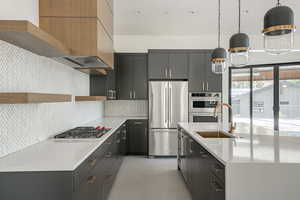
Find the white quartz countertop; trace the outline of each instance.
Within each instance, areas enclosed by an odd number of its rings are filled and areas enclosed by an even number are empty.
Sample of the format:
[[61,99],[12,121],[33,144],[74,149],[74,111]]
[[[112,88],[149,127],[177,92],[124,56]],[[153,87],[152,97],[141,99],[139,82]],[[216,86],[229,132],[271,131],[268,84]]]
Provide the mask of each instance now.
[[232,163],[263,163],[267,164],[271,163],[276,164],[300,164],[300,137],[292,136],[280,136],[280,133],[276,135],[264,135],[263,133],[258,135],[251,135],[250,133],[246,134],[241,132],[233,133],[239,138],[203,138],[196,133],[199,131],[213,131],[218,130],[218,125],[214,123],[179,123],[179,126],[183,129],[196,141],[200,144],[220,161],[226,165]]
[[85,126],[105,126],[112,129],[102,137],[98,139],[57,139],[51,138],[48,140],[35,144],[24,149],[20,151],[10,154],[0,159],[0,172],[9,172],[32,171],[73,171],[90,155],[113,133],[127,120],[132,119],[147,119],[147,117],[115,117],[111,118],[105,118],[98,120],[93,121],[82,125]]

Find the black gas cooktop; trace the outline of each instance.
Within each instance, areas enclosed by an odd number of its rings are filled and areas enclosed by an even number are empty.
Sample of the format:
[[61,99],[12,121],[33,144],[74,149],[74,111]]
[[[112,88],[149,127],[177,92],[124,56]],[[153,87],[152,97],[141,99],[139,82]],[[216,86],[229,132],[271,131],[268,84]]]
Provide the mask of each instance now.
[[99,138],[112,129],[104,127],[78,127],[73,129],[72,129],[55,136],[55,138],[66,139],[73,139],[90,138]]

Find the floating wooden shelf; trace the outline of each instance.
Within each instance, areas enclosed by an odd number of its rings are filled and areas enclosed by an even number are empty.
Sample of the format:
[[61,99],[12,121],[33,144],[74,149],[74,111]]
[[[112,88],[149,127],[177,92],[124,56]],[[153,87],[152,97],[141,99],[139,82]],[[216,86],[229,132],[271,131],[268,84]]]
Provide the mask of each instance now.
[[34,93],[0,93],[0,104],[25,104],[42,103],[67,102],[71,102],[72,100],[72,95],[64,94],[52,94]]
[[102,101],[107,99],[107,97],[105,96],[76,96],[75,99],[75,101]]
[[32,52],[39,55],[54,58],[52,57],[57,57],[66,56],[70,55],[70,50],[66,47],[60,41],[56,39],[46,32],[34,25],[28,21],[18,20],[0,20],[0,40],[2,40]]

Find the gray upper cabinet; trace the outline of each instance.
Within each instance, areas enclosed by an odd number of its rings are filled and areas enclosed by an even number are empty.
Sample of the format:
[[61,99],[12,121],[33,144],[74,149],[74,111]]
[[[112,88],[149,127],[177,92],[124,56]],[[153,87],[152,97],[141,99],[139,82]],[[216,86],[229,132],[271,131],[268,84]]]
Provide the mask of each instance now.
[[132,60],[131,56],[122,55],[118,55],[117,58],[118,58],[118,62],[117,81],[117,93],[118,99],[125,100],[131,99],[133,97],[132,90],[132,86],[133,86],[131,78],[133,73]]
[[188,54],[186,53],[172,53],[170,54],[169,55],[169,77],[172,79],[188,79]]
[[166,79],[170,80],[175,79],[188,79],[188,55],[186,52],[177,50],[150,50],[149,53],[149,67],[148,78],[151,79],[157,79],[162,80]]
[[205,54],[197,53],[191,53],[189,56],[189,91],[191,92],[195,92],[204,91],[204,82],[205,78],[206,70],[204,63],[204,60]]
[[149,61],[148,68],[148,75],[149,79],[167,79],[168,77],[168,71],[169,57],[168,53],[149,53],[149,58],[148,63]]
[[148,93],[148,89],[147,84],[148,86],[147,77],[147,55],[136,55],[135,57],[134,55],[133,70],[132,69],[133,77],[133,98],[138,100],[142,100],[147,99]]
[[206,90],[209,92],[222,92],[222,75],[220,74],[216,74],[212,72],[211,63],[211,52],[205,54],[205,60],[204,60],[206,68]]
[[117,76],[117,93],[118,99],[123,100],[146,100],[148,92],[147,91],[147,54],[117,54],[118,65]]
[[199,50],[189,53],[189,92],[222,92],[222,75],[214,74],[211,69],[211,50]]

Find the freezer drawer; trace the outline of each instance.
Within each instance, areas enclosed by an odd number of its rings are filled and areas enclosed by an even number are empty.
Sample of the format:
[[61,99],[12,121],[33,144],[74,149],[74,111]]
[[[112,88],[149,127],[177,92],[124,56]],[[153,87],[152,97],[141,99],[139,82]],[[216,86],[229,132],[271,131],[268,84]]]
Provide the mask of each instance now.
[[178,134],[177,129],[150,129],[149,132],[149,155],[152,156],[177,156],[178,146]]

